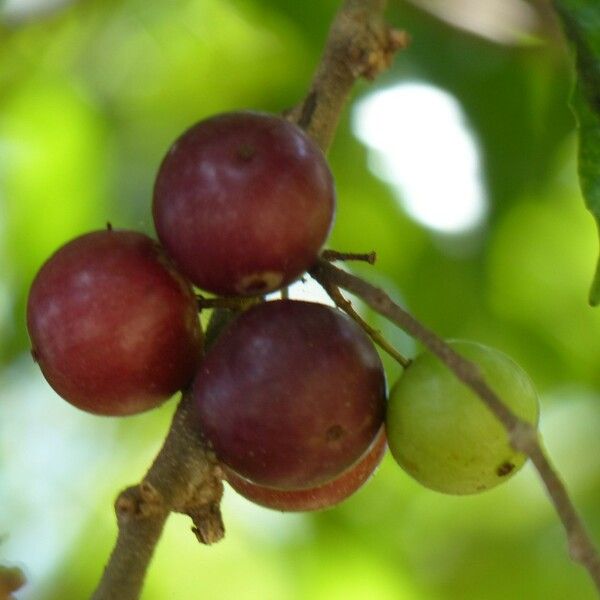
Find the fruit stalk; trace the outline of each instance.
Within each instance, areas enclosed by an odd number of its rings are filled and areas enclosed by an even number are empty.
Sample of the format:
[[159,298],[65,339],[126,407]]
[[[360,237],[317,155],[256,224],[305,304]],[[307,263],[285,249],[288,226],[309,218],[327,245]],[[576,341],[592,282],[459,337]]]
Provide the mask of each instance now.
[[327,293],[337,306],[340,308],[362,327],[372,340],[376,344],[395,360],[404,368],[408,367],[411,361],[405,357],[388,342],[379,331],[369,325],[358,313],[353,307],[350,301],[345,298],[337,286],[332,285],[325,281],[320,282]]

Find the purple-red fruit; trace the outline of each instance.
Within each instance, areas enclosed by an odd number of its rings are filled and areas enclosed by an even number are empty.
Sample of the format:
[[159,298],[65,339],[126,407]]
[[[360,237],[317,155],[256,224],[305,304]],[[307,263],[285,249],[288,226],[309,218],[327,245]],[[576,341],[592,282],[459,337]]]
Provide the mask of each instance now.
[[47,380],[57,393],[73,405],[92,413],[107,415],[123,415],[137,413],[157,406],[191,381],[199,359],[202,342],[194,294],[185,279],[176,271],[157,244],[145,235],[135,232],[106,230],[86,234],[64,245],[44,264],[33,282],[28,299],[27,318],[33,354]]
[[292,281],[313,265],[329,233],[335,209],[335,196],[332,176],[322,152],[297,126],[279,117],[251,112],[233,112],[212,117],[193,126],[176,141],[162,162],[155,182],[153,212],[157,233],[163,245],[185,275],[200,288],[222,295],[243,295],[272,291]]
[[358,460],[369,447],[383,423],[385,408],[385,378],[380,359],[371,342],[359,326],[338,310],[321,304],[284,300],[264,303],[245,312],[227,327],[210,350],[199,368],[193,387],[197,426],[213,446],[219,460],[243,477],[257,484],[282,489],[300,489],[318,486],[336,477]]
[[384,457],[387,446],[386,442],[385,429],[382,427],[372,445],[359,460],[340,475],[326,483],[314,488],[295,490],[281,490],[257,485],[241,477],[229,468],[224,467],[225,478],[232,488],[249,500],[264,507],[285,512],[311,511],[325,509],[339,504],[358,490],[369,479]]

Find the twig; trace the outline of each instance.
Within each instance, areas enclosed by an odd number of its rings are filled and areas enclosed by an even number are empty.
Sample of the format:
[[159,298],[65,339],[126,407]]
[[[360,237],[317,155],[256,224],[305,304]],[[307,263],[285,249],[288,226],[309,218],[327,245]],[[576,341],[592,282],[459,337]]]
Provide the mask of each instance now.
[[371,265],[375,264],[377,256],[375,250],[368,253],[359,253],[341,252],[329,249],[327,249],[321,252],[321,258],[330,262],[341,261],[359,261],[366,262]]
[[374,343],[380,347],[394,359],[404,368],[409,367],[411,360],[405,357],[388,342],[379,331],[370,326],[354,309],[351,302],[346,299],[340,291],[338,287],[324,280],[320,282],[327,293],[339,308],[340,308],[359,324],[364,331],[370,336]]
[[385,316],[398,325],[410,335],[419,340],[444,362],[449,365],[459,378],[473,388],[476,393],[482,398],[507,429],[512,430],[522,423],[524,427],[531,427],[528,423],[520,421],[500,400],[484,381],[475,365],[461,357],[433,332],[427,329],[408,313],[395,303],[391,299],[384,291],[349,273],[338,268],[323,260],[319,260],[317,264],[311,271],[311,275],[324,285],[335,285],[347,290],[361,298],[376,311]]
[[115,503],[115,509],[119,529],[117,542],[92,600],[134,600],[139,598],[147,568],[167,518],[170,512],[180,512],[191,516],[194,526],[193,531],[201,542],[208,544],[216,542],[223,537],[224,531],[219,505],[223,490],[219,468],[213,455],[197,432],[191,426],[189,421],[190,405],[189,396],[185,395],[178,407],[169,432],[163,446],[142,482],[121,492]]
[[304,100],[289,113],[288,118],[301,126],[325,153],[331,143],[344,106],[356,80],[361,77],[372,79],[389,67],[396,51],[407,46],[409,41],[408,35],[404,32],[393,29],[384,22],[383,16],[386,0],[345,0],[332,23],[321,61],[314,76],[310,89]]
[[529,456],[545,486],[551,501],[564,527],[566,533],[571,557],[585,567],[600,593],[600,560],[597,551],[560,478],[544,451],[537,432],[532,425],[516,416],[501,400],[488,385],[475,365],[460,356],[440,338],[394,302],[384,291],[355,276],[340,269],[321,259],[311,271],[311,275],[325,286],[334,285],[346,290],[359,297],[368,305],[420,341],[446,364],[460,380],[473,390],[502,423],[506,429],[513,447]]
[[[389,343],[379,331],[368,324],[358,313],[353,307],[351,302],[344,297],[337,286],[328,283],[324,281],[320,283],[334,303],[351,317],[369,335],[373,342],[381,348],[404,368],[409,367],[411,360],[405,357]],[[321,258],[329,262],[340,261],[348,261],[353,260],[366,262],[371,265],[375,263],[377,254],[373,251],[369,253],[349,253],[326,249],[321,254]]]
[[117,541],[98,587],[93,595],[91,600],[107,600],[113,598],[135,599],[140,595],[147,569],[169,513],[166,508],[153,510],[146,513],[147,501],[143,499],[139,487],[124,490],[115,503],[115,511],[117,515],[118,531]]

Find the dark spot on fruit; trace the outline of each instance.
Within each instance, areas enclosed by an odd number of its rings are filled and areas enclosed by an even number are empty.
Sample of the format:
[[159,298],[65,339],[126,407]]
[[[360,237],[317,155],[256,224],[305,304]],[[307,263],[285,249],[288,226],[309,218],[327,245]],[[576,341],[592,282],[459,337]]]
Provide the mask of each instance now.
[[250,144],[242,144],[238,147],[236,155],[238,159],[245,162],[249,161],[256,155],[256,150],[254,146]]
[[108,220],[106,224],[106,228],[108,231],[112,231],[113,229],[112,223],[109,221]]
[[329,442],[334,442],[340,440],[345,434],[344,429],[339,425],[334,425],[329,428],[326,432],[326,440]]
[[258,294],[276,289],[279,287],[283,279],[282,273],[267,271],[263,271],[250,274],[242,278],[236,288],[237,291],[242,294]]
[[507,461],[503,463],[496,469],[496,473],[500,478],[509,474],[514,470],[515,466],[515,465],[510,462]]
[[39,362],[39,356],[36,350],[32,348],[30,351],[30,353],[34,362]]

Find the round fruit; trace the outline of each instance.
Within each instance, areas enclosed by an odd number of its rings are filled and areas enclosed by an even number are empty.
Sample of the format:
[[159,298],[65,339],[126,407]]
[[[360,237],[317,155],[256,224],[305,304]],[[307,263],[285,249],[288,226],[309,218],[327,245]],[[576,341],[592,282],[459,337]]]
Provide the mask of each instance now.
[[316,487],[336,477],[360,458],[374,439],[383,421],[385,409],[385,379],[380,359],[371,342],[359,326],[338,310],[319,304],[285,300],[264,303],[248,310],[230,324],[213,345],[199,369],[193,387],[197,424],[201,431],[212,444],[219,459],[241,476],[257,484],[282,489],[298,489]]
[[155,184],[153,210],[155,226],[161,242],[183,272],[200,288],[222,295],[243,295],[272,291],[292,281],[313,265],[331,227],[335,206],[335,197],[332,176],[322,152],[298,127],[280,117],[250,112],[234,112],[207,119],[193,126],[176,141],[161,164]]
[[241,477],[229,468],[224,467],[225,478],[234,490],[249,500],[264,507],[285,512],[311,511],[324,509],[337,505],[357,491],[371,476],[383,458],[387,447],[384,427],[382,426],[371,446],[357,462],[337,477],[322,485],[314,488],[295,490],[281,490],[257,485]]
[[33,282],[28,299],[27,320],[33,355],[50,385],[67,401],[88,412],[107,415],[127,415],[155,407],[191,381],[201,352],[201,337],[195,299],[189,284],[177,273],[156,243],[146,236],[135,232],[106,230],[87,234],[73,240],[58,250],[43,266]]
[[[508,479],[525,463],[527,457],[511,448],[506,430],[481,400],[436,357],[430,353],[424,353],[409,366],[391,392],[386,421],[388,441],[392,454],[401,467],[426,487],[449,494],[469,494],[489,489]],[[450,345],[454,350],[477,365],[486,381],[508,407],[524,420],[537,425],[539,413],[538,398],[532,382],[524,371],[506,355],[499,351],[473,342],[451,341]]]

